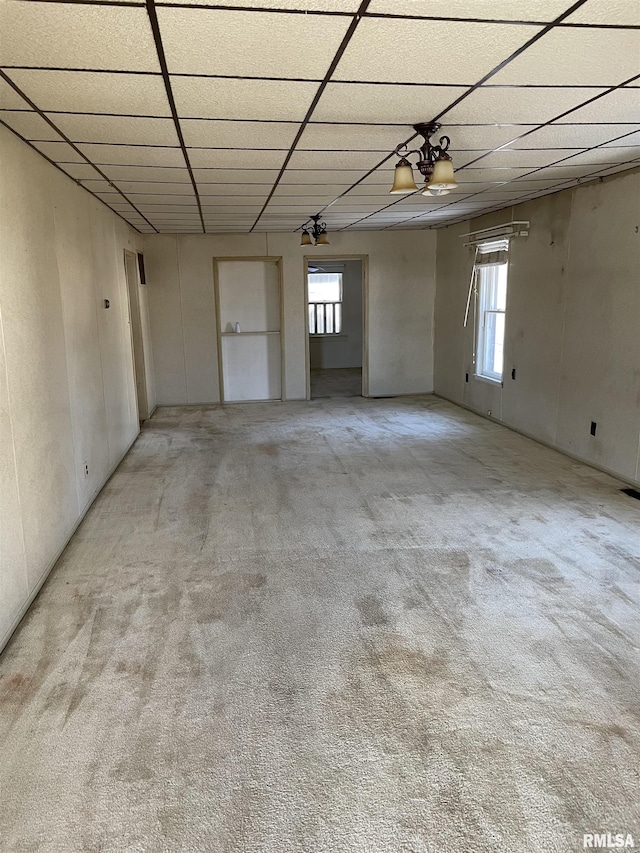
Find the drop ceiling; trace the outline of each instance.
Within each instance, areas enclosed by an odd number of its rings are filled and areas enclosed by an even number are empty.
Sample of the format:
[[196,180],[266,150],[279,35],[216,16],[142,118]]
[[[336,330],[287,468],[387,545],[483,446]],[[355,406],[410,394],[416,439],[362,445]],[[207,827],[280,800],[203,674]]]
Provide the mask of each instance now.
[[[437,227],[640,165],[640,4],[635,0],[374,0],[234,0],[225,3],[118,0],[11,0],[0,4],[0,121],[142,233],[294,231],[313,213],[321,212],[330,230],[424,228]],[[390,196],[395,146],[412,138],[414,122],[438,120],[450,140],[459,188],[446,197]]]

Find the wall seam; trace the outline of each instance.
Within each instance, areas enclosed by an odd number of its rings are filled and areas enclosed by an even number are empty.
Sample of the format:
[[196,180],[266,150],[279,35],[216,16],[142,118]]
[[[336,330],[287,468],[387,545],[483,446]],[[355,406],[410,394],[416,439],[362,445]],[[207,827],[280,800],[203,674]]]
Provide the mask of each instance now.
[[185,387],[185,401],[187,405],[190,404],[187,365],[186,345],[185,338],[183,303],[180,268],[180,258],[179,237],[175,234],[176,267],[178,290],[180,309],[180,327],[181,331]]
[[22,546],[23,560],[23,575],[27,592],[29,592],[29,577],[27,569],[27,563],[26,544],[24,530],[24,523],[18,473],[17,457],[10,391],[5,339],[1,305],[0,308],[0,345],[2,348],[4,360],[4,368],[7,391],[7,402],[10,427],[14,474],[15,474],[16,492],[20,522],[20,537]]
[[80,512],[81,502],[81,498],[80,481],[78,467],[78,451],[75,419],[72,412],[68,345],[66,330],[64,304],[61,281],[59,249],[60,249],[57,231],[56,220],[56,209],[54,205],[52,213],[54,243],[55,243],[56,264],[58,276],[58,287],[60,303],[62,326],[62,336],[64,347],[67,387],[69,419],[71,427],[71,442],[73,450],[73,468],[75,472],[75,487],[77,502],[77,512]]
[[95,245],[92,230],[93,222],[90,220],[90,241],[92,264],[92,285],[94,296],[94,304],[100,365],[100,370],[104,411],[105,434],[107,454],[107,462],[109,465],[111,458],[111,451],[109,429],[109,423],[107,403],[105,383],[105,376],[103,354],[103,338],[100,333],[100,319],[98,305],[98,299],[97,278],[95,274],[96,265],[95,250]]
[[[557,438],[561,392],[563,363],[565,347],[567,299],[565,282],[563,279],[562,286],[562,318],[560,334],[560,348],[557,377],[556,396],[556,403],[553,427],[553,445],[557,448]],[[573,216],[573,209],[575,197],[575,190],[571,189],[569,220],[567,227],[565,269],[568,274],[570,268],[571,234],[571,224]]]

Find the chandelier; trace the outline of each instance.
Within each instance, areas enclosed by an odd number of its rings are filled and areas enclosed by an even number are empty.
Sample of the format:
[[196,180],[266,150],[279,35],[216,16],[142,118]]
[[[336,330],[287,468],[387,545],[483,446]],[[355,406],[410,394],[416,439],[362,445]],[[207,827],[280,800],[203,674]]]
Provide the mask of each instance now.
[[329,245],[326,222],[319,222],[321,214],[310,216],[311,224],[309,221],[303,226],[300,245],[302,246],[313,245]]
[[419,189],[415,182],[411,163],[407,158],[413,154],[417,154],[419,158],[416,165],[425,180],[425,185],[422,191],[422,195],[435,196],[445,195],[457,187],[451,158],[447,152],[451,140],[446,136],[441,137],[437,146],[430,143],[429,138],[439,130],[441,125],[435,122],[423,123],[413,125],[414,129],[424,138],[424,143],[419,149],[409,150],[405,144],[398,146],[394,152],[401,158],[395,167],[394,182],[389,194],[403,194],[417,192]]

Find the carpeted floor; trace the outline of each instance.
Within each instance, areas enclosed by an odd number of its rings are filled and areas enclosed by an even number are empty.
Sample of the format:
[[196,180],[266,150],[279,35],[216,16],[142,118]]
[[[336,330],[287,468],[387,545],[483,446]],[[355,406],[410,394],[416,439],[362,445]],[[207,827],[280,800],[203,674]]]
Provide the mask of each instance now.
[[5,851],[195,851],[229,853],[563,853],[583,850],[583,832],[630,832],[640,846],[639,503],[618,492],[622,483],[433,397],[380,400],[353,399],[159,410],[88,515],[0,662],[0,850]]

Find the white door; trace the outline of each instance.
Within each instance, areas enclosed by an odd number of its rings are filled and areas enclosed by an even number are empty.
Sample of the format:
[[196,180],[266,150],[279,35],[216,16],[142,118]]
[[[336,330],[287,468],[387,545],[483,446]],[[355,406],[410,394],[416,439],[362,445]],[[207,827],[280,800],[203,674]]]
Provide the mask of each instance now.
[[281,367],[282,363],[281,348],[280,270],[278,261],[266,259],[217,260],[218,317],[220,342],[221,374],[221,395],[224,402],[280,400],[282,396]]

